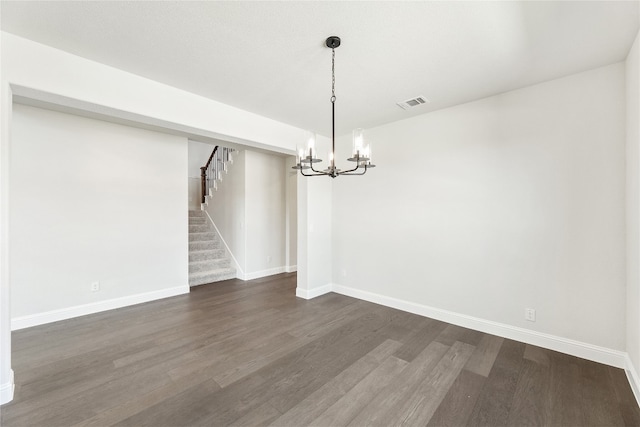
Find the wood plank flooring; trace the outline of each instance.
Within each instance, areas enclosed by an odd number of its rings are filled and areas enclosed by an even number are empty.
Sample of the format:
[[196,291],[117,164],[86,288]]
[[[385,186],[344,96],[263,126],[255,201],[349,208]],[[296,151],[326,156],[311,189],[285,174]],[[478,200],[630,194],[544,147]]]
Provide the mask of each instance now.
[[640,411],[622,370],[332,293],[307,301],[295,297],[295,274],[284,274],[247,282],[232,280],[194,288],[190,294],[13,332],[12,338],[16,391],[14,401],[0,408],[0,424],[5,427],[20,426],[357,426],[481,426],[640,426]]

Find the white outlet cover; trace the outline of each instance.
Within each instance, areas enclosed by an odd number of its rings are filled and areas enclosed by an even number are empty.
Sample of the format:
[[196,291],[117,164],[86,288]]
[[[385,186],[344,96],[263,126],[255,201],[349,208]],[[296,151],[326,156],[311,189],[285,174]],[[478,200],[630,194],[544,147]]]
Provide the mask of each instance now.
[[536,318],[536,314],[535,309],[530,308],[526,308],[528,309],[525,309],[525,320],[535,322]]

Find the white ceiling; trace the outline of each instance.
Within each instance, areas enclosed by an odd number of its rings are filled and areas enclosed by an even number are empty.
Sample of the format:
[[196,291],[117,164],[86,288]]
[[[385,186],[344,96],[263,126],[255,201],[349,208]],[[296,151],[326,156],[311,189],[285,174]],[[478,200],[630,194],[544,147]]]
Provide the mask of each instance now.
[[[336,133],[344,134],[357,126],[366,128],[624,60],[639,29],[639,1],[464,2],[444,1],[414,2],[247,2],[241,1],[171,2],[113,2],[1,1],[2,30],[299,127],[330,135],[330,50],[323,45],[327,35],[341,36],[343,45],[336,50]],[[420,95],[428,97],[430,103],[405,112],[394,103]]]

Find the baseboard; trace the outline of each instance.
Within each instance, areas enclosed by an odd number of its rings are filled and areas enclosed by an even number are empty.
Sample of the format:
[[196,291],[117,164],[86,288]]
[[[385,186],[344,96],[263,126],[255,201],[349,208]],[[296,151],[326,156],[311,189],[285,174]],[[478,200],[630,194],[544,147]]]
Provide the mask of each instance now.
[[14,372],[11,368],[10,373],[10,377],[9,382],[0,385],[0,405],[10,402],[13,399],[15,387],[14,376]]
[[285,272],[287,273],[296,272],[297,270],[297,265],[292,265],[290,266],[286,266],[285,268]]
[[628,354],[626,356],[626,363],[625,372],[627,376],[629,383],[637,402],[640,406],[640,377]]
[[332,292],[332,284],[328,284],[323,286],[314,288],[309,290],[298,287],[296,289],[296,296],[300,298],[307,299],[312,299],[319,296]]
[[224,246],[227,253],[228,253],[232,260],[236,269],[236,278],[243,280],[249,280],[245,278],[245,274],[243,270],[224,239],[218,228],[206,209],[205,210],[203,206],[203,210],[207,217],[209,221],[213,226],[217,234]]
[[334,292],[431,318],[471,329],[549,349],[582,358],[620,368],[627,368],[627,356],[626,352],[611,349],[535,331],[487,320],[432,307],[385,296],[340,285],[334,284],[329,287]]
[[189,286],[181,286],[138,294],[112,299],[45,312],[32,315],[18,317],[11,319],[11,329],[16,330],[86,315],[147,302],[188,293],[190,292]]
[[278,267],[270,269],[263,270],[255,272],[245,273],[243,280],[251,280],[282,273],[286,272],[286,267],[282,266],[283,267]]

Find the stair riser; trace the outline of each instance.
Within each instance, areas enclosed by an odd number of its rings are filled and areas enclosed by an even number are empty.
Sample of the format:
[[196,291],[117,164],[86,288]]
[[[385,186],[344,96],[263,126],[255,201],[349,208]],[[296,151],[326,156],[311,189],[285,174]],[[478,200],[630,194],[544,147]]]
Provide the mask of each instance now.
[[189,273],[195,273],[207,271],[224,268],[227,268],[231,266],[231,260],[227,258],[222,258],[220,259],[212,260],[205,262],[189,263]]
[[208,224],[204,223],[202,224],[189,224],[189,231],[190,233],[195,232],[210,232],[212,231]]
[[189,250],[192,251],[204,250],[219,249],[220,247],[220,242],[218,241],[194,241],[189,243]]
[[204,253],[189,253],[189,262],[200,261],[211,260],[225,257],[225,249],[218,249],[213,251]]
[[231,273],[223,274],[213,274],[209,276],[205,276],[197,278],[190,278],[189,281],[190,286],[196,286],[220,281],[225,280],[236,278],[235,272]]
[[189,218],[205,218],[205,216],[204,212],[200,211],[190,211],[189,214]]
[[208,222],[208,220],[206,218],[202,217],[190,217],[189,220],[189,224],[207,224]]
[[215,233],[211,232],[207,232],[205,233],[190,233],[189,236],[189,242],[206,241],[215,241],[216,237]]

